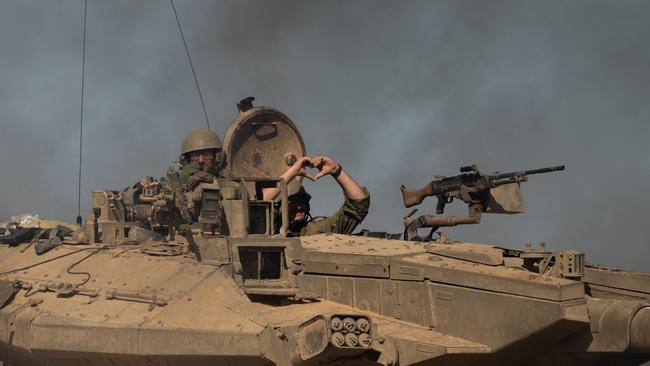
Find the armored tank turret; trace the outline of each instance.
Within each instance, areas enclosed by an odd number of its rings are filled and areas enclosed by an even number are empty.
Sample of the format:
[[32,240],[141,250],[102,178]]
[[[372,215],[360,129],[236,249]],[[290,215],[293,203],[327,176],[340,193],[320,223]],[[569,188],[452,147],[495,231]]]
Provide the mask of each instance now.
[[[240,103],[240,113],[231,124],[223,144],[232,176],[199,183],[190,190],[179,189],[173,177],[158,188],[151,179],[136,211],[120,191],[93,191],[93,209],[83,230],[60,225],[8,223],[0,247],[0,361],[13,365],[416,365],[570,365],[641,364],[650,359],[650,275],[588,265],[585,253],[574,251],[549,252],[544,248],[507,249],[503,245],[456,242],[442,235],[417,235],[418,228],[464,223],[443,218],[405,219],[405,232],[398,236],[364,232],[360,235],[321,234],[307,237],[287,237],[287,186],[276,177],[307,152],[294,122],[274,108],[254,107],[249,101]],[[517,213],[517,188],[480,187],[489,194],[458,190],[459,197],[471,200],[470,222],[480,213],[498,209]],[[264,201],[260,190],[278,186],[281,191],[279,202]]]

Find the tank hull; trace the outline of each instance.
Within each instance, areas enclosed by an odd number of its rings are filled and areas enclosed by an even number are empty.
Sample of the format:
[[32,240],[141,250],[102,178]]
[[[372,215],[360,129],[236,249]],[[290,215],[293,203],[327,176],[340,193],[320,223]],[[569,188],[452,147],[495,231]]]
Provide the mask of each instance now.
[[[592,365],[608,362],[620,364],[640,364],[650,359],[648,348],[649,276],[589,267],[585,280],[576,280],[534,274],[504,262],[502,249],[488,245],[455,243],[452,252],[439,253],[450,248],[429,244],[340,235],[319,235],[302,239],[230,238],[224,242],[230,256],[228,263],[200,262],[182,250],[166,257],[143,247],[64,245],[39,256],[24,243],[16,247],[0,246],[0,279],[3,284],[16,284],[14,295],[0,307],[0,360],[13,365],[306,365],[329,364],[440,365],[522,365],[546,363]],[[241,260],[253,250],[282,253],[282,280],[247,280]],[[335,343],[335,318],[368,319],[370,341],[366,347]]]

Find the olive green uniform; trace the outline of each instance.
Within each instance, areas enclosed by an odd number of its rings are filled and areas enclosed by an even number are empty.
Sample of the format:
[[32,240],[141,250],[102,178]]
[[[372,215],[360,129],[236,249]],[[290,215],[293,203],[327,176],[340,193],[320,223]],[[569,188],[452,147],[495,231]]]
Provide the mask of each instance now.
[[[203,173],[202,169],[198,164],[194,163],[190,163],[183,165],[180,171],[180,177],[182,180],[186,179],[191,176],[198,173]],[[219,178],[228,177],[229,175],[227,169],[220,169],[218,173],[215,176],[214,172],[208,173],[204,173],[206,176],[210,176]]]
[[304,236],[313,235],[321,233],[327,233],[350,234],[363,220],[367,216],[370,204],[370,196],[367,188],[362,187],[366,197],[358,200],[345,197],[345,201],[340,209],[334,215],[318,220],[309,221],[304,227],[302,227],[299,233],[290,233],[290,235],[297,236]]
[[[182,183],[185,184],[189,178],[196,178],[196,182],[202,182],[211,183],[214,178],[219,178],[228,177],[229,173],[226,169],[222,169],[216,174],[204,172],[198,164],[194,163],[189,163],[184,165],[183,165],[180,171],[180,178]],[[184,187],[187,189],[188,187]]]
[[181,180],[184,180],[193,175],[197,173],[203,172],[202,171],[202,170],[198,164],[190,163],[189,163],[182,166],[180,172],[180,176]]

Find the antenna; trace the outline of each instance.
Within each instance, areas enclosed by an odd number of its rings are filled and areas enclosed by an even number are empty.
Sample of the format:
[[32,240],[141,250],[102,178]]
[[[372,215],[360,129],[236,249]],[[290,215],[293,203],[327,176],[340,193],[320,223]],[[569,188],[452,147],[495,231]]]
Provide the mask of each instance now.
[[82,170],[83,124],[84,100],[85,71],[86,36],[87,8],[87,0],[84,0],[83,32],[82,55],[81,96],[80,117],[79,153],[78,184],[78,214],[76,220],[77,223],[80,227],[82,222],[81,211],[81,188]]
[[173,0],[170,0],[171,4],[175,17],[179,30],[180,34],[187,56],[190,66],[194,79],[195,83],[200,99],[204,114],[206,123],[208,129],[210,128],[209,121],[204,101],[199,85],[195,70],[192,62],[188,48],[182,29],[176,9]]

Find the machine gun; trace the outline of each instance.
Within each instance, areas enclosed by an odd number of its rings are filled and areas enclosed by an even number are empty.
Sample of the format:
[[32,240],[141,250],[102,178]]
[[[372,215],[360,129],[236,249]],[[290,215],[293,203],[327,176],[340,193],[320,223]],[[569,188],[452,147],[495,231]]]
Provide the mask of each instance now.
[[[405,239],[412,240],[416,237],[418,228],[425,227],[433,228],[428,238],[440,227],[480,223],[481,212],[504,213],[519,213],[523,212],[519,187],[519,183],[527,181],[529,175],[546,173],[564,170],[565,165],[505,173],[495,172],[491,174],[485,174],[475,165],[460,167],[461,174],[450,177],[437,177],[427,185],[419,189],[412,189],[401,186],[404,205],[408,208],[420,204],[426,197],[436,196],[438,200],[436,207],[436,215],[423,215],[415,219],[410,218],[417,210],[413,210],[404,219],[405,230],[404,235]],[[459,199],[468,204],[469,211],[468,216],[451,216],[443,215],[445,206],[455,199]]]

